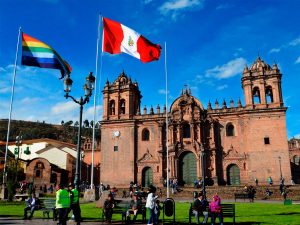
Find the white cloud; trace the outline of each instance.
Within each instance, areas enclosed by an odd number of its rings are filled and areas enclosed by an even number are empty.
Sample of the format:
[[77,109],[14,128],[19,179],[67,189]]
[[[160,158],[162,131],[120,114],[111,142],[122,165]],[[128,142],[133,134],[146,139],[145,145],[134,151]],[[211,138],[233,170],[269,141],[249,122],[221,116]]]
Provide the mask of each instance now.
[[270,50],[270,53],[276,53],[281,51],[281,49],[279,48],[274,48]]
[[300,45],[300,37],[299,37],[295,39],[288,44],[291,46],[295,46]]
[[232,5],[226,4],[221,4],[217,6],[216,9],[216,10],[227,9],[232,7]]
[[296,59],[295,64],[299,64],[300,62],[300,56]]
[[144,4],[148,4],[152,2],[154,0],[144,0]]
[[73,101],[70,101],[66,102],[60,102],[55,104],[55,105],[51,107],[51,113],[54,115],[68,114],[79,108],[79,106],[75,103]]
[[4,94],[7,93],[11,92],[11,87],[1,87],[0,89],[0,93]]
[[[83,111],[83,117],[84,119],[88,119],[90,121],[94,119],[93,116],[94,118],[93,114],[94,116],[94,106],[92,106]],[[97,105],[96,108],[95,120],[98,121],[101,119],[97,117],[99,116],[97,115],[102,115],[103,109],[102,105]]]
[[203,6],[204,0],[170,0],[166,2],[159,8],[160,13],[164,15],[172,14],[171,15],[172,19],[175,20],[179,14],[180,11],[193,9],[198,8],[202,8]]
[[221,66],[217,66],[211,69],[208,69],[205,74],[205,77],[213,77],[219,79],[224,79],[232,77],[242,73],[244,67],[247,63],[247,61],[243,58],[240,57],[232,60]]
[[22,99],[21,102],[21,103],[26,104],[27,104],[40,101],[42,99],[37,97],[34,98],[26,97]]
[[219,87],[218,85],[217,90],[223,90],[229,87],[227,86],[229,85],[225,84],[220,86]]
[[300,134],[297,134],[293,136],[296,137],[294,138],[300,139]]
[[[161,94],[165,95],[166,94],[166,90],[164,89],[160,89],[159,88],[158,93]],[[170,93],[168,90],[168,95]]]
[[0,67],[0,72],[5,72],[6,70],[2,67]]

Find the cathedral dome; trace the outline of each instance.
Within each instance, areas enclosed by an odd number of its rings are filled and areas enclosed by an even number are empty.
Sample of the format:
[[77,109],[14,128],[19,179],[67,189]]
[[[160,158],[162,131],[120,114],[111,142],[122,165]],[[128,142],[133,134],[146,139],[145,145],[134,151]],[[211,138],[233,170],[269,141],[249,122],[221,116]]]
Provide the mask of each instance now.
[[271,69],[270,65],[269,65],[266,63],[258,56],[258,57],[252,65],[251,64],[250,70],[253,71],[258,71],[269,70]]
[[204,110],[204,108],[201,102],[191,94],[191,90],[185,87],[182,91],[180,96],[176,99],[175,100],[172,104],[170,108],[171,110],[171,112],[175,110],[175,111],[179,109],[180,108],[184,107],[188,105],[192,105],[200,108],[200,110]]

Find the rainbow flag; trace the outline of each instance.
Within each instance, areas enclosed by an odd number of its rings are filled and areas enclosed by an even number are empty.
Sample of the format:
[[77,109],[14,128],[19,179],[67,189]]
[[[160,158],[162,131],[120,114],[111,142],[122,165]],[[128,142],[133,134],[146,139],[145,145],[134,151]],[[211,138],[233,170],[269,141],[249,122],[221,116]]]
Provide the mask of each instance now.
[[48,45],[24,33],[22,33],[22,59],[21,63],[22,65],[38,67],[42,68],[46,68],[59,69],[61,73],[61,80],[65,75],[69,75],[71,73],[72,69],[68,63],[62,59],[58,53],[52,48]]

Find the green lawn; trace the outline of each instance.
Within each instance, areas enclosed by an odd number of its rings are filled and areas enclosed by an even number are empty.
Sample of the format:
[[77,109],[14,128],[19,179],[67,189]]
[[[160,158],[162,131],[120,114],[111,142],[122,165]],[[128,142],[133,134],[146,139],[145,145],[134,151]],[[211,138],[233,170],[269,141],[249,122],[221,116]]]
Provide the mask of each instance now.
[[[288,224],[293,225],[300,224],[300,205],[290,205],[284,206],[283,204],[275,203],[236,203],[236,223],[245,225],[256,224],[270,224],[286,225]],[[24,203],[8,203],[0,202],[0,216],[7,216],[22,217],[23,213]],[[100,221],[101,209],[95,207],[95,203],[87,203],[85,204],[81,204],[82,216],[85,221]],[[190,204],[188,203],[176,203],[176,221],[182,223],[188,223],[188,211]],[[37,218],[42,218],[42,211],[36,211],[34,217]],[[114,215],[112,220],[121,220],[120,215]],[[225,219],[225,224],[230,224],[232,220],[228,218]]]

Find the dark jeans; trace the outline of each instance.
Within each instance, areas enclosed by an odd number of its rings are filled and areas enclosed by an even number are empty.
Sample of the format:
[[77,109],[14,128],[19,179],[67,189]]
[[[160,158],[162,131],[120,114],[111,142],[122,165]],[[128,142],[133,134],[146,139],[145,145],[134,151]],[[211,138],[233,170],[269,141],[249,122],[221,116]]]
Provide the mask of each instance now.
[[28,218],[31,219],[33,215],[35,210],[38,209],[38,206],[28,206],[24,208],[24,219],[27,219],[27,210],[28,212],[30,209],[30,216]]
[[66,225],[67,223],[69,208],[59,208],[57,209],[58,211],[59,219],[59,223],[57,224],[62,225]]
[[77,202],[77,204],[73,204],[71,205],[71,209],[72,209],[75,221],[76,223],[77,221],[77,225],[79,225],[81,220],[81,211],[80,206]]
[[107,208],[106,210],[105,208],[105,213],[106,221],[111,222],[112,218],[113,210],[112,208]]
[[212,224],[215,223],[215,218],[218,216],[220,224],[224,223],[223,222],[223,217],[221,213],[219,213],[211,212],[211,222]]

